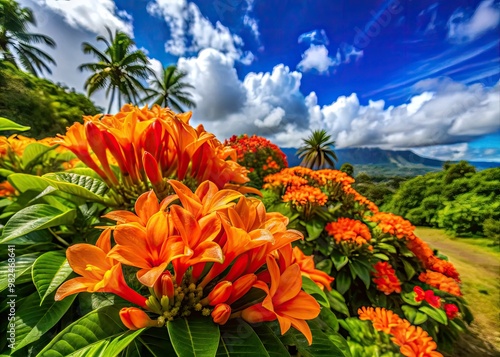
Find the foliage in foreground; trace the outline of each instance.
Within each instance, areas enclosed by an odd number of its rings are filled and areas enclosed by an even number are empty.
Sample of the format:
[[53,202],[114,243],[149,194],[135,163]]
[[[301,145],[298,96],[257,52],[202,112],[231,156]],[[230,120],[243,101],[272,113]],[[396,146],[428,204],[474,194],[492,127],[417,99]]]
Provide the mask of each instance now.
[[[189,125],[190,114],[177,114],[160,107],[140,109],[127,105],[116,115],[85,117],[85,124],[75,123],[65,135],[49,142],[40,154],[30,158],[34,167],[41,167],[57,149],[69,151],[79,160],[75,167],[61,172],[34,172],[21,165],[19,172],[4,172],[13,190],[0,203],[4,225],[0,242],[5,248],[1,263],[0,298],[8,302],[8,294],[18,295],[15,319],[0,327],[7,335],[12,327],[16,334],[15,343],[7,339],[1,349],[4,354],[46,356],[91,355],[152,356],[353,356],[394,355],[438,357],[450,347],[472,318],[461,295],[459,276],[452,264],[438,256],[413,233],[413,225],[398,216],[379,212],[378,207],[352,188],[353,179],[341,171],[293,168],[268,176],[263,199],[247,196],[258,191],[246,185],[248,171],[237,163],[235,150],[223,145],[201,126],[195,129]],[[43,143],[31,143],[17,153],[9,141],[5,155],[0,156],[2,165],[14,168],[16,159],[22,163],[30,145]]]

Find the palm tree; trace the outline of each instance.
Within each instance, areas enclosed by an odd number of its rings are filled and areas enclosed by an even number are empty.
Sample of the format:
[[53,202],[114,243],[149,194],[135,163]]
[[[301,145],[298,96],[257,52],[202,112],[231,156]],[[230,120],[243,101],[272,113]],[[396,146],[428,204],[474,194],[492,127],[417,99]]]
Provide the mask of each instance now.
[[55,48],[55,42],[50,37],[40,34],[27,32],[30,25],[36,25],[35,17],[30,9],[20,7],[19,4],[12,0],[0,0],[0,59],[11,63],[19,68],[17,61],[27,70],[36,76],[38,72],[45,70],[49,73],[52,73],[47,63],[56,65],[54,59],[45,52],[37,48],[32,44],[44,44],[52,48]]
[[86,42],[82,43],[82,49],[85,54],[91,54],[98,58],[98,62],[94,63],[86,63],[79,66],[80,71],[87,70],[94,72],[84,83],[90,97],[95,91],[106,88],[106,97],[108,97],[111,91],[111,96],[108,109],[108,113],[110,112],[115,98],[117,96],[119,108],[122,106],[122,98],[131,103],[137,104],[140,100],[140,92],[144,93],[147,91],[139,80],[140,79],[146,80],[149,76],[153,74],[152,70],[148,67],[149,63],[147,56],[143,51],[135,49],[135,43],[128,35],[120,31],[116,30],[114,36],[109,28],[107,28],[109,40],[102,36],[97,36],[97,41],[103,42],[106,46],[104,53],[92,45]]
[[301,165],[312,169],[316,168],[320,169],[328,166],[334,168],[335,166],[335,162],[339,160],[332,148],[335,144],[335,140],[331,140],[331,136],[324,130],[314,130],[308,139],[303,139],[304,144],[298,149],[297,153],[298,157],[302,159]]
[[147,90],[148,96],[143,99],[144,102],[155,101],[154,104],[157,104],[161,106],[167,106],[180,112],[184,111],[183,106],[190,108],[192,108],[196,106],[192,99],[191,94],[184,90],[194,88],[193,86],[183,81],[183,80],[188,74],[177,69],[176,65],[171,65],[165,68],[164,67],[161,78],[156,77],[150,84],[152,87]]

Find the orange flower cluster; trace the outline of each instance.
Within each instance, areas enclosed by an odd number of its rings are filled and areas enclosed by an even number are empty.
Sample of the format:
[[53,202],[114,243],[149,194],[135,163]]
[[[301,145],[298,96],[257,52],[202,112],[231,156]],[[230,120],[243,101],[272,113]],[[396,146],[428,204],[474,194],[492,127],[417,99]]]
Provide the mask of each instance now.
[[291,260],[290,264],[296,263],[299,265],[302,275],[307,277],[314,282],[323,290],[326,288],[329,292],[332,289],[331,284],[335,279],[324,272],[315,268],[314,260],[312,256],[307,256],[301,251],[299,247],[294,247],[292,253],[293,254],[288,254],[289,260],[291,255]]
[[[167,108],[156,106],[150,109],[125,105],[117,115],[93,116],[84,117],[85,124],[75,123],[69,128],[66,134],[56,141],[69,149],[86,165],[91,168],[111,187],[133,187],[144,193],[148,188],[148,178],[156,191],[161,192],[165,185],[164,178],[175,178],[181,180],[192,178],[198,183],[211,179],[219,189],[230,182],[242,184],[249,180],[246,176],[247,170],[236,163],[236,151],[224,146],[211,134],[205,131],[202,125],[195,129],[188,124],[192,113],[176,114]],[[117,176],[111,166],[114,161],[117,165],[122,177]]]
[[441,273],[428,270],[426,272],[419,275],[419,280],[437,289],[451,294],[457,296],[462,296],[459,284],[452,278],[450,278]]
[[26,137],[18,134],[14,134],[9,137],[8,138],[4,136],[0,136],[0,158],[4,159],[10,155],[8,154],[13,154],[18,156],[22,156],[25,148],[30,144],[36,142],[36,139]]
[[382,331],[392,336],[391,341],[400,347],[401,354],[408,357],[443,357],[442,354],[436,351],[437,345],[433,339],[421,327],[412,325],[406,320],[401,318],[396,314],[391,311],[384,308],[363,307],[358,310],[359,319],[371,321],[376,331]]
[[325,229],[330,236],[334,237],[336,243],[338,244],[342,242],[353,243],[359,246],[369,243],[368,242],[371,238],[371,234],[369,228],[365,224],[360,221],[348,218],[340,218],[335,222],[331,222],[326,225]]
[[[176,193],[159,202],[153,191],[142,194],[135,203],[135,214],[128,211],[113,211],[104,216],[117,222],[116,226],[106,228],[96,246],[81,243],[68,248],[67,258],[71,266],[81,277],[69,280],[60,287],[56,296],[57,300],[81,291],[100,292],[112,292],[158,315],[156,325],[161,326],[167,321],[180,316],[185,317],[197,311],[206,316],[211,316],[215,323],[224,324],[231,318],[240,317],[251,323],[278,320],[283,335],[292,326],[302,332],[311,344],[313,336],[305,320],[314,319],[320,312],[320,307],[314,298],[302,291],[301,266],[291,258],[291,242],[304,238],[299,231],[287,230],[288,218],[278,213],[267,213],[261,200],[245,197],[239,192],[228,189],[219,190],[215,183],[206,180],[193,192],[179,181],[167,181]],[[140,283],[150,288],[152,295],[146,298],[133,291],[121,280],[121,264],[138,268],[137,278]],[[134,310],[123,310],[121,316],[126,326],[133,329],[154,325],[146,316]],[[265,292],[263,299],[248,307],[233,310],[233,304],[247,294],[253,286]],[[115,245],[111,247],[109,238],[112,232]],[[315,273],[308,264],[305,270]],[[173,204],[178,199],[181,204]]]
[[3,181],[5,182],[0,183],[0,197],[8,197],[16,195],[16,189],[7,181]]
[[378,213],[379,209],[376,204],[371,201],[362,195],[358,193],[355,189],[350,186],[346,186],[342,188],[344,192],[349,195],[352,195],[354,200],[355,201],[362,205],[367,206],[368,210],[374,213]]
[[459,274],[455,267],[451,262],[437,258],[434,254],[431,248],[423,241],[419,238],[415,236],[413,240],[407,241],[407,246],[423,264],[424,268],[443,274],[448,277],[460,282]]
[[282,198],[283,202],[292,202],[294,205],[303,206],[310,204],[322,206],[326,204],[329,197],[325,194],[318,188],[307,185],[304,185],[299,187],[289,187],[285,193]]
[[[239,161],[244,159],[245,154],[250,152],[255,153],[260,150],[264,148],[268,148],[275,152],[279,157],[283,163],[284,168],[288,166],[288,164],[286,156],[277,145],[274,144],[266,138],[255,135],[249,137],[245,134],[240,136],[233,135],[230,139],[225,141],[223,145],[229,146],[236,150],[237,156]],[[276,168],[279,168],[275,161]]]
[[397,215],[390,213],[379,212],[368,218],[370,220],[378,223],[378,227],[385,233],[395,236],[399,239],[405,238],[411,240],[415,238],[414,231],[415,227],[408,221],[401,217]]
[[373,280],[376,285],[378,290],[383,292],[384,294],[388,295],[394,292],[401,293],[401,283],[397,277],[395,271],[391,265],[387,262],[377,262],[374,266],[375,271],[371,274],[374,276]]

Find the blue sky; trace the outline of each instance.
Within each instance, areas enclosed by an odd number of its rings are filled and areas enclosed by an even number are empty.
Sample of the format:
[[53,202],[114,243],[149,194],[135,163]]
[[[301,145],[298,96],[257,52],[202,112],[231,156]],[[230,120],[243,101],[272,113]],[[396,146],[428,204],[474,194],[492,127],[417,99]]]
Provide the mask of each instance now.
[[[20,0],[22,4],[33,8],[39,21],[37,30],[53,37],[59,45],[52,53],[58,64],[49,77],[82,91],[84,80],[89,74],[76,71],[78,64],[94,59],[80,53],[81,41],[94,42],[97,34],[105,34],[104,26],[124,31],[133,36],[138,48],[146,50],[154,70],[173,63],[188,73],[188,80],[196,87],[193,94],[197,103],[193,118],[193,124],[201,123],[221,139],[243,133],[264,135],[284,147],[298,146],[311,129],[325,128],[335,139],[338,147],[378,147],[390,149],[411,149],[422,155],[441,159],[500,160],[500,71],[499,40],[500,2],[492,0],[469,1],[381,0],[366,1],[296,0],[209,0],[198,1],[178,0]],[[102,92],[93,99],[103,107],[108,102]]]

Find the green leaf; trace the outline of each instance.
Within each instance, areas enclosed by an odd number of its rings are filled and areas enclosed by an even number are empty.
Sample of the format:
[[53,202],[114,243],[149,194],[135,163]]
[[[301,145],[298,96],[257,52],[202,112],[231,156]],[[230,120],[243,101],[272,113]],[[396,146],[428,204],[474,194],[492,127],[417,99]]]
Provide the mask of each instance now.
[[0,262],[0,292],[4,290],[8,287],[8,280],[10,272],[9,267],[13,270],[16,278],[15,283],[17,286],[23,282],[30,281],[31,277],[29,273],[31,271],[31,267],[36,259],[41,253],[31,253],[33,254],[19,255],[15,255],[15,263],[7,261]]
[[404,302],[410,305],[417,306],[421,305],[421,302],[417,302],[415,299],[416,295],[416,293],[412,291],[411,292],[405,293],[401,293],[400,295]]
[[345,302],[344,298],[339,292],[334,289],[331,290],[331,291],[327,293],[327,296],[330,303],[331,308],[334,310],[349,316],[349,311]]
[[[147,352],[154,357],[177,356],[170,341],[167,329],[165,328],[149,328],[134,341],[136,346],[130,345],[128,350],[132,350],[140,349]],[[129,357],[129,354],[133,356],[135,354],[131,352],[125,356]],[[141,354],[139,351],[139,357]]]
[[198,318],[191,316],[188,318],[182,318],[176,319],[167,323],[168,332],[173,346],[178,356],[183,357],[214,357],[219,344],[220,333],[219,328],[209,317],[202,318]]
[[145,329],[140,329],[133,331],[127,331],[114,337],[109,338],[99,341],[91,346],[89,349],[84,349],[73,354],[70,356],[77,357],[75,356],[88,357],[100,357],[117,356],[133,342]]
[[372,255],[375,256],[373,257],[386,261],[390,260],[389,259],[389,258],[386,254],[380,253],[376,253]]
[[414,321],[417,313],[417,309],[408,305],[402,305],[401,307],[407,320],[411,323],[414,324]]
[[28,144],[24,150],[21,161],[23,166],[25,170],[29,170],[32,166],[36,164],[39,159],[48,152],[53,150],[59,145],[50,146],[35,142],[35,143]]
[[[216,354],[217,357],[238,357],[242,356],[247,357],[266,357],[270,356],[259,337],[249,324],[241,319],[232,319],[220,329],[220,342],[217,349]],[[181,357],[185,356],[182,354],[177,354]],[[269,331],[267,331],[268,336],[269,338]]]
[[325,259],[316,264],[316,269],[318,269],[328,274],[329,276],[331,273],[332,265],[333,265],[332,261],[329,259]]
[[32,270],[32,278],[40,297],[42,303],[48,295],[50,295],[61,283],[65,281],[68,276],[72,273],[72,269],[69,265],[64,252],[60,251],[53,251],[45,253],[38,258],[33,265]]
[[342,294],[344,294],[350,288],[352,280],[351,279],[350,273],[345,270],[339,272],[336,278],[336,283],[337,291]]
[[101,309],[93,311],[74,322],[64,329],[56,336],[52,340],[36,357],[67,357],[86,356],[86,353],[96,346],[102,344],[104,340],[110,341],[121,336],[128,331],[121,322],[119,316],[119,308],[112,306],[107,306]]
[[337,271],[338,271],[346,265],[349,261],[347,257],[338,252],[334,250],[331,254],[331,259]]
[[416,314],[414,319],[412,323],[415,325],[419,325],[427,321],[428,317],[428,315],[419,311],[416,311]]
[[22,209],[9,219],[3,230],[3,234],[0,243],[6,243],[16,238],[27,234],[34,231],[56,226],[72,224],[76,217],[76,210],[69,210],[65,212],[59,210],[47,204],[36,204]]
[[401,259],[401,260],[403,263],[404,269],[408,278],[409,281],[416,273],[415,269],[413,267],[410,262],[409,262],[405,259]]
[[287,348],[283,344],[279,338],[274,332],[269,323],[264,323],[253,326],[254,331],[257,333],[261,343],[264,345],[265,349],[270,357],[280,357],[289,355]]
[[60,191],[67,194],[92,201],[107,204],[115,203],[108,197],[104,195],[108,188],[102,180],[83,175],[72,173],[53,173],[47,174],[41,177],[27,174],[16,173],[9,176],[8,181],[17,189],[21,192],[29,190],[35,190],[41,192],[49,186],[56,188]]
[[326,308],[321,308],[321,311],[319,316],[321,320],[327,324],[330,328],[336,332],[338,332],[339,328],[339,324],[338,320],[336,316],[330,309]]
[[304,335],[293,327],[287,333],[292,340],[298,351],[302,357],[351,357],[349,350],[344,347],[343,343],[340,342],[340,338],[336,339],[338,342],[336,343],[329,338],[327,334],[322,331],[314,321],[307,321],[312,333],[313,338],[312,345],[310,345]]
[[396,252],[396,248],[392,245],[385,243],[378,243],[377,246],[377,248],[387,251],[387,252],[395,254]]
[[360,261],[354,260],[350,262],[350,267],[352,271],[354,271],[357,276],[362,280],[368,290],[371,282],[370,270],[363,264]]
[[27,234],[14,239],[9,242],[10,245],[31,245],[45,243],[50,243],[54,237],[46,230],[37,230],[39,231],[34,231]]
[[37,293],[34,293],[25,299],[16,312],[15,324],[16,336],[16,351],[31,343],[36,341],[56,324],[67,311],[75,299],[76,295],[71,296],[59,302],[54,301],[54,298],[48,299],[41,305],[40,299]]
[[325,223],[321,220],[317,218],[313,218],[305,223],[305,225],[308,235],[308,237],[306,237],[306,241],[311,241],[315,240],[320,236],[324,229]]
[[313,296],[318,302],[320,304],[323,306],[328,307],[330,306],[329,302],[323,290],[315,283],[309,278],[304,276],[302,276],[302,289],[307,293]]
[[444,325],[447,325],[448,321],[446,314],[443,310],[425,306],[423,306],[418,309],[433,319],[438,322]]
[[7,177],[12,174],[16,172],[6,169],[0,168],[0,176]]
[[31,129],[32,128],[28,126],[24,126],[14,122],[6,118],[2,117],[0,117],[0,131],[26,131]]

